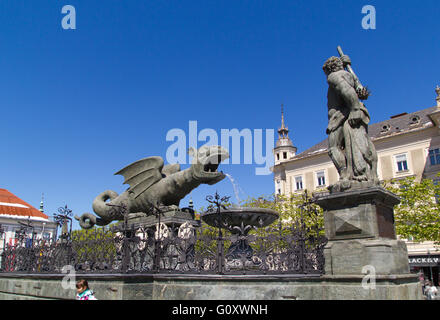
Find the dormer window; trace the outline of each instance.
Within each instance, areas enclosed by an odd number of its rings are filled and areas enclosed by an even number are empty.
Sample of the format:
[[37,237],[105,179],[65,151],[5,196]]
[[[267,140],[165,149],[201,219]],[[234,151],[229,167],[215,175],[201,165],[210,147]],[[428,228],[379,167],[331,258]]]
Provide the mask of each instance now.
[[410,125],[419,124],[420,122],[420,116],[416,115],[415,115],[411,117],[410,120]]
[[390,130],[390,126],[389,124],[385,124],[381,129],[381,133],[384,133],[389,131]]

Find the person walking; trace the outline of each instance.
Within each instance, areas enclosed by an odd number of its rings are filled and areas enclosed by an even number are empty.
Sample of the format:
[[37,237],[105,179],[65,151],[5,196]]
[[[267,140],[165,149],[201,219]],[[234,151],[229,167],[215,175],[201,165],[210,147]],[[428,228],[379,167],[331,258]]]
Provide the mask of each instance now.
[[425,288],[425,292],[428,300],[434,300],[438,292],[437,288],[430,282],[429,281]]
[[76,300],[97,300],[95,296],[94,297],[94,292],[89,288],[87,280],[79,280],[76,284],[77,291]]

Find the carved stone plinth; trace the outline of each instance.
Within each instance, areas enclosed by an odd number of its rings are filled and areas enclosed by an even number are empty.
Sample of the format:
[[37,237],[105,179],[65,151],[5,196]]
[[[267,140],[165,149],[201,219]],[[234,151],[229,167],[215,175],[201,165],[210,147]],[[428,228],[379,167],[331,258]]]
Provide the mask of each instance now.
[[120,231],[120,232],[140,229],[145,230],[149,229],[155,231],[160,221],[161,226],[166,226],[170,232],[176,233],[182,225],[186,223],[190,225],[192,228],[196,227],[200,227],[201,223],[199,220],[195,220],[193,214],[189,212],[183,211],[178,209],[169,211],[161,213],[160,219],[154,215],[148,215],[142,212],[136,213],[132,213],[128,215],[127,224],[126,228],[123,222],[115,227],[115,231]]
[[[179,210],[170,210],[172,211],[162,212],[160,219],[160,223],[169,226],[179,227],[183,224],[187,222],[194,227],[200,227],[200,220],[195,220],[192,213]],[[148,216],[144,213],[136,213],[128,215],[128,226],[131,230],[132,226],[135,229],[140,228],[144,228],[155,227],[159,222],[159,218],[153,215],[148,215]]]
[[366,238],[379,238],[396,239],[394,223],[394,206],[400,203],[399,198],[392,193],[380,187],[373,187],[371,188],[335,193],[317,198],[316,201],[325,211],[324,215],[326,235],[329,241]]
[[396,239],[394,220],[394,208],[400,201],[396,195],[380,187],[372,187],[370,188],[334,193],[316,198],[316,203],[324,209],[325,231],[329,241],[324,250],[325,260],[325,273],[329,275],[362,275],[364,266],[373,266],[377,275],[409,274],[409,269],[407,248],[404,242]]

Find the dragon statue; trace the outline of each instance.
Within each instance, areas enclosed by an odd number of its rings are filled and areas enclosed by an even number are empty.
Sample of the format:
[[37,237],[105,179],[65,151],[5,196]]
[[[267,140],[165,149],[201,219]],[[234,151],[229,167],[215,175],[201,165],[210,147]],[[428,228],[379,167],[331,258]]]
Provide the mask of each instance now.
[[105,191],[96,197],[92,206],[98,217],[90,213],[84,213],[81,217],[75,216],[83,229],[91,229],[94,225],[103,226],[115,220],[124,220],[124,212],[115,208],[125,208],[125,214],[138,213],[152,214],[154,208],[169,208],[178,209],[180,200],[201,184],[207,184],[212,185],[224,179],[226,174],[217,171],[219,164],[230,156],[228,151],[220,146],[204,146],[197,150],[190,148],[189,153],[193,158],[191,166],[187,169],[181,171],[179,164],[164,165],[164,159],[158,156],[150,157],[139,160],[118,171],[114,175],[122,175],[125,179],[124,183],[130,186],[126,191],[119,195],[115,192],[110,190]]

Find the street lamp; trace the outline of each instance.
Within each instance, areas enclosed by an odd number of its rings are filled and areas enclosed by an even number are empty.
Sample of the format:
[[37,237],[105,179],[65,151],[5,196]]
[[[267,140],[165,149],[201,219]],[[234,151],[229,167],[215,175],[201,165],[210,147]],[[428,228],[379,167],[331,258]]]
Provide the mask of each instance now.
[[[70,238],[72,230],[72,218],[70,217],[72,214],[72,210],[68,208],[66,204],[65,207],[61,207],[57,209],[59,214],[54,214],[53,217],[59,227],[61,227],[61,233],[60,238],[63,240],[67,240]],[[68,232],[68,223],[70,220],[70,229]]]

